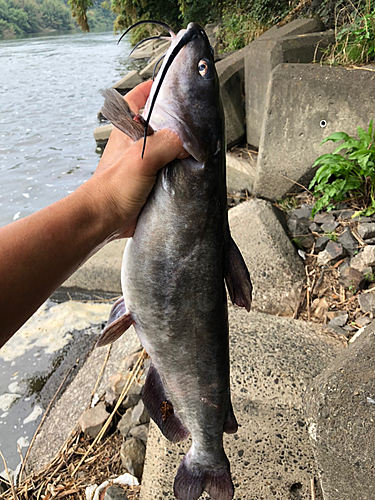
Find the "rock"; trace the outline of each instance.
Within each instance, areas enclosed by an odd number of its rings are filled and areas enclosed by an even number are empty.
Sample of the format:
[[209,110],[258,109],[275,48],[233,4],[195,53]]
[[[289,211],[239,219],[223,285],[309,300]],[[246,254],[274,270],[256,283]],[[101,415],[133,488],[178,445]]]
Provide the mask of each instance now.
[[341,211],[340,211],[337,218],[340,220],[346,220],[344,221],[351,220],[351,219],[355,212],[354,210],[343,210]]
[[357,291],[363,289],[365,282],[365,277],[363,273],[354,268],[347,266],[340,270],[339,283],[347,289],[351,291]]
[[356,318],[355,322],[361,327],[363,327],[368,325],[373,321],[368,317],[364,316],[360,316],[362,317]]
[[312,303],[311,308],[311,312],[317,317],[321,319],[323,319],[326,317],[326,313],[328,308],[328,304],[326,299],[323,297],[321,298],[316,298]]
[[326,233],[329,233],[333,232],[338,226],[340,224],[334,221],[333,221],[331,222],[326,222],[321,225],[321,229]]
[[314,222],[311,222],[309,226],[309,230],[312,232],[321,233],[322,231],[319,225]]
[[325,327],[327,331],[330,331],[336,335],[347,337],[348,337],[348,332],[342,328],[336,325],[330,325],[330,324]]
[[105,491],[104,499],[102,500],[128,500],[128,497],[124,489],[117,485],[110,485]]
[[321,266],[334,263],[345,255],[343,248],[340,244],[332,241],[329,241],[324,251],[319,253],[317,259],[317,263]]
[[131,417],[132,427],[138,425],[147,423],[151,420],[150,419],[149,415],[146,409],[142,400],[140,400],[137,405],[133,408]]
[[314,252],[317,253],[318,253],[324,250],[327,244],[330,240],[327,236],[320,236],[322,237],[318,237],[315,242]]
[[358,250],[358,242],[353,236],[349,228],[347,227],[346,227],[343,232],[344,233],[340,234],[337,240],[339,244],[340,243],[350,256],[353,256]]
[[368,313],[373,313],[375,310],[375,294],[373,293],[361,293],[358,297],[359,306],[360,306],[362,312],[365,313],[370,312]]
[[372,237],[365,240],[365,241],[367,245],[375,245],[375,237]]
[[100,402],[94,407],[87,410],[83,413],[79,419],[79,424],[82,430],[87,436],[91,438],[95,438],[99,433],[103,425],[106,421],[109,415],[105,408],[105,402]]
[[148,435],[148,426],[147,424],[143,424],[135,427],[130,430],[130,435],[142,441],[146,444],[147,443]]
[[301,218],[310,219],[312,210],[313,207],[309,205],[305,205],[305,206],[295,209],[291,211],[291,216],[296,216],[294,217]]
[[128,73],[111,87],[121,92],[122,94],[122,91],[130,90],[132,89],[143,81],[136,70],[133,70]]
[[304,267],[283,226],[279,221],[283,221],[283,214],[269,202],[257,199],[251,199],[230,210],[229,215],[230,226],[233,238],[240,249],[250,272],[253,288],[253,297],[252,310],[259,310],[270,313],[284,316],[288,315],[292,316],[299,300],[301,287],[305,276]]
[[138,350],[132,353],[123,360],[122,363],[121,362],[124,371],[128,371],[132,370],[134,366],[138,360],[141,352],[141,349]]
[[120,421],[118,422],[117,427],[121,434],[125,437],[127,436],[130,430],[134,425],[132,422],[132,414],[133,408],[128,408],[125,413],[122,417]]
[[373,222],[371,223],[360,223],[358,226],[358,234],[365,240],[375,237],[375,223]]
[[[116,373],[110,377],[107,390],[112,390],[118,398],[130,378],[130,374]],[[142,391],[142,385],[138,383],[133,383],[129,390],[128,395],[134,395],[132,394],[140,395]]]
[[127,409],[131,407],[135,407],[137,405],[141,398],[141,395],[139,394],[132,394],[130,395],[125,397],[125,398],[121,406],[123,409]]
[[314,215],[313,221],[316,223],[321,224],[333,222],[335,221],[335,218],[333,214],[331,213],[325,212],[323,213],[318,213]]
[[298,238],[296,238],[300,244],[304,249],[310,249],[313,245],[315,241],[315,239],[313,235],[312,234],[309,234],[301,236]]
[[140,479],[142,478],[145,456],[146,449],[145,446],[141,440],[133,437],[126,440],[123,444],[120,452],[122,463],[129,473]]
[[375,245],[369,245],[364,247],[363,251],[354,256],[351,260],[350,266],[362,272],[365,268],[375,266]]
[[337,315],[337,316],[330,320],[329,325],[330,326],[337,326],[342,327],[347,323],[348,317],[348,313],[344,313],[344,314]]
[[375,427],[373,423],[375,407],[372,402],[375,398],[375,357],[374,326],[369,326],[359,337],[332,362],[327,369],[316,378],[306,396],[306,406],[309,433],[318,467],[325,500],[373,500],[375,496],[374,465],[375,461]]

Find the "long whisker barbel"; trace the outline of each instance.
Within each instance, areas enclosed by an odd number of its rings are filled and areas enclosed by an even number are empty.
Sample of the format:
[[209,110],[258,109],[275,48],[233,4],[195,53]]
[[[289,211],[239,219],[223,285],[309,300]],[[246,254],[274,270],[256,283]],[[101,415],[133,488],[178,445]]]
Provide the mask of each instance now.
[[120,42],[127,33],[132,29],[142,24],[155,24],[163,27],[168,31],[172,38],[176,36],[172,29],[165,23],[155,20],[142,20],[135,23],[128,28],[127,29],[121,36],[117,43],[119,44]]
[[163,59],[166,55],[166,53],[164,53],[158,60],[155,65],[153,71],[152,79],[153,81],[155,80],[156,72],[157,68],[159,64]]
[[147,41],[152,40],[157,40],[164,39],[169,40],[170,37],[166,37],[162,35],[157,35],[159,36],[152,36],[144,39],[138,42],[133,48],[129,54],[128,58],[129,57],[130,57],[135,50],[142,44]]

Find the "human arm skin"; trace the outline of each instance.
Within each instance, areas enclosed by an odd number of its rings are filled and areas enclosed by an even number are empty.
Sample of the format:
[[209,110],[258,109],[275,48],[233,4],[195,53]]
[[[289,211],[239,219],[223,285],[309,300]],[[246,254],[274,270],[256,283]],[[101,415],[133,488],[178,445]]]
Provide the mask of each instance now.
[[[141,160],[142,140],[134,142],[119,130],[114,129],[95,174],[69,196],[31,215],[0,228],[0,348],[55,290],[93,254],[107,242],[120,237],[131,237],[134,232],[138,215],[154,184],[158,169],[177,157],[187,157],[178,136],[167,130],[162,130],[148,137],[144,156]],[[125,99],[136,113],[146,102],[152,82],[145,82],[128,93]]]

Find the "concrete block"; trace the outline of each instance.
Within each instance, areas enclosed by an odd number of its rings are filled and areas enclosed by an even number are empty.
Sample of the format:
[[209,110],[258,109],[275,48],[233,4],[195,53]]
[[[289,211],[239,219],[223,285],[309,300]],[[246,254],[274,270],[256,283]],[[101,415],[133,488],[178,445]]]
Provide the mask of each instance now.
[[273,71],[267,95],[267,110],[263,125],[253,194],[260,197],[275,200],[292,191],[300,189],[292,181],[307,185],[315,173],[311,168],[316,159],[322,154],[333,152],[334,145],[330,142],[320,146],[323,139],[335,132],[342,131],[357,137],[357,126],[367,129],[373,114],[375,95],[375,73],[362,69],[353,70],[348,68],[323,66],[306,64],[283,64],[276,67]]
[[128,73],[111,87],[121,92],[122,91],[130,90],[134,88],[138,84],[142,83],[143,79],[141,78],[136,70],[133,70]]
[[94,255],[69,278],[62,284],[62,288],[78,288],[84,290],[110,292],[122,294],[120,277],[122,261],[122,257],[126,242],[126,239],[111,242],[106,245]]
[[241,141],[245,134],[245,118],[244,95],[244,49],[241,49],[215,64],[218,75],[220,84],[221,95],[223,103],[225,117],[226,129],[227,146],[231,147]]
[[322,21],[312,18],[308,19],[297,19],[289,23],[282,26],[280,25],[276,25],[271,28],[258,38],[261,39],[272,39],[291,36],[317,32],[325,30]]
[[150,40],[144,43],[129,56],[130,59],[136,59],[153,58],[157,56],[161,49],[165,50],[169,47],[169,42],[162,41],[158,40]]
[[[325,32],[315,32],[320,22],[313,20],[298,20],[278,29],[273,28],[251,43],[246,47],[245,58],[245,68],[246,120],[247,142],[255,147],[259,147],[262,127],[266,105],[266,96],[272,70],[280,63],[309,63],[315,60],[320,60],[324,48],[330,43],[334,41],[334,34],[333,30]],[[304,23],[300,21],[309,21]]]
[[328,368],[315,379],[306,397],[309,432],[317,464],[325,500],[373,500],[375,496],[375,428],[374,423],[375,401],[375,325],[373,322],[349,347],[338,356]]
[[102,147],[104,148],[114,127],[111,123],[106,125],[100,126],[94,129],[94,138],[96,142],[98,147]]
[[[142,79],[146,80],[152,77],[153,75],[155,65],[162,55],[168,50],[169,46],[169,42],[168,42],[158,47],[158,49],[154,51],[154,54],[151,61],[139,72],[140,77],[142,77]],[[158,67],[158,71],[160,69],[161,65],[161,63],[159,63]],[[156,71],[155,75],[159,72],[157,71]]]
[[292,316],[298,303],[301,289],[305,274],[302,262],[280,222],[281,213],[274,208],[271,203],[262,200],[252,199],[237,206],[229,211],[229,221],[232,235],[240,250],[248,267],[253,285],[253,300],[252,309],[280,316]]
[[[231,360],[231,386],[233,406],[240,427],[236,435],[224,435],[224,445],[230,462],[233,482],[235,486],[235,499],[310,499],[310,480],[317,476],[313,455],[309,442],[303,407],[302,396],[311,380],[327,366],[334,357],[340,353],[344,346],[320,334],[316,326],[294,320],[274,317],[259,313],[249,313],[230,307],[229,312]],[[141,500],[174,500],[172,485],[178,465],[191,444],[190,440],[184,443],[172,444],[165,439],[155,425],[151,423],[150,428],[142,483]],[[205,499],[209,498],[206,493],[199,498]]]

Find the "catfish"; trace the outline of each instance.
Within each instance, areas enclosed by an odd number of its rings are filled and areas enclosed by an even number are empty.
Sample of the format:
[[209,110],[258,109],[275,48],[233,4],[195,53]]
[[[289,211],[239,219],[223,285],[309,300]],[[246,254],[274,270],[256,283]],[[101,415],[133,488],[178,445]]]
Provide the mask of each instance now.
[[232,303],[250,310],[252,287],[248,270],[240,252],[230,234],[227,214],[225,125],[218,78],[209,41],[205,32],[199,25],[192,23],[175,35],[167,25],[155,22],[168,28],[171,43],[152,88],[142,116],[134,115],[123,98],[113,89],[104,91],[105,99],[102,114],[135,141],[164,127],[177,133],[190,157],[174,160],[159,171],[155,185],[139,217],[133,237],[127,242],[122,263],[122,279],[123,297],[114,304],[106,327],[97,343],[99,347],[115,341],[133,324],[143,346],[152,360],[143,391],[143,401],[150,415],[166,438],[175,443],[191,435],[192,446],[180,464],[174,483],[174,495],[179,500],[197,500],[205,490],[215,500],[231,500],[234,494],[229,462],[223,447],[223,432],[236,433],[238,426],[231,403],[230,390],[229,330],[225,281]]

